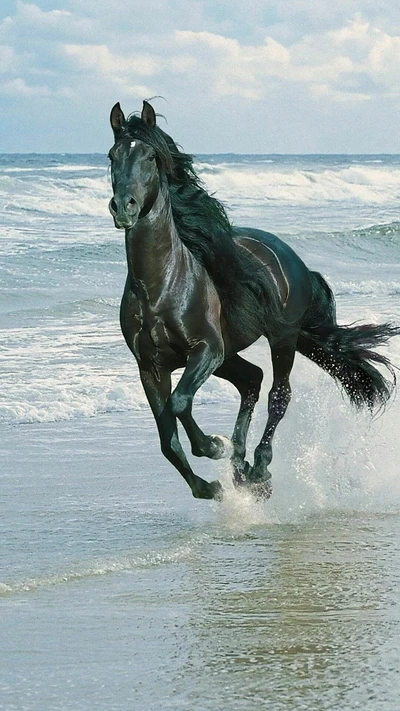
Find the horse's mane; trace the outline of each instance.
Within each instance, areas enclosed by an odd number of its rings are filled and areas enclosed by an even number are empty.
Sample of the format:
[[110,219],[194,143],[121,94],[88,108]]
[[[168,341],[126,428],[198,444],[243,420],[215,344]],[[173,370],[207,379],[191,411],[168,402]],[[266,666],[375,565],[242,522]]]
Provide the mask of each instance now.
[[223,312],[229,326],[236,332],[252,333],[252,325],[259,333],[260,317],[266,323],[265,330],[271,336],[282,321],[281,305],[276,290],[268,276],[266,269],[259,267],[246,251],[239,248],[233,239],[234,229],[221,202],[208,193],[202,181],[195,172],[192,155],[183,152],[169,135],[157,126],[147,125],[137,114],[130,115],[122,129],[121,138],[141,140],[152,147],[155,151],[159,168],[167,178],[173,219],[180,239],[206,269],[219,293]]
[[232,227],[222,203],[208,193],[194,169],[192,156],[183,152],[177,145],[174,140],[157,126],[147,126],[138,115],[131,115],[125,125],[124,130],[128,138],[136,138],[150,145],[156,152],[159,167],[166,176],[169,188],[171,204],[174,220],[179,236],[186,245],[203,263],[208,261],[206,254],[209,249],[212,256],[217,254],[221,244],[222,233],[226,235],[231,246],[235,246],[232,240]]

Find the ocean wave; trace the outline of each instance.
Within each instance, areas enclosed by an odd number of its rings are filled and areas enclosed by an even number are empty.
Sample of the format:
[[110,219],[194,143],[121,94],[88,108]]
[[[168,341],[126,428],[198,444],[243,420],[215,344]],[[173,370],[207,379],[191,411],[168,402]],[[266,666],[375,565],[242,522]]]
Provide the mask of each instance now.
[[347,233],[357,239],[374,239],[377,237],[382,240],[386,240],[387,243],[393,243],[398,245],[398,240],[400,236],[400,221],[394,221],[389,223],[374,224],[364,228],[352,230]]
[[370,296],[374,298],[382,296],[394,296],[400,294],[400,281],[367,280],[361,280],[341,281],[335,281],[334,285],[335,295],[337,296],[354,295],[363,295]]
[[[138,369],[134,357],[130,355],[115,323],[102,332],[98,329],[92,334],[83,323],[75,337],[71,331],[59,333],[49,327],[48,337],[44,337],[43,333],[33,334],[21,346],[9,344],[4,359],[4,380],[0,398],[0,420],[5,424],[36,424],[95,417],[111,413],[148,410],[148,402],[140,382]],[[298,356],[292,375],[294,399],[309,397],[310,391],[324,399],[341,395],[329,377],[314,365]],[[225,411],[236,412],[239,404],[239,397],[234,387],[222,379],[210,377],[195,396],[194,407],[217,405]],[[265,408],[271,380],[271,367],[268,346],[264,340],[251,347],[251,352],[243,356],[265,369],[265,377],[259,407]],[[389,318],[373,309],[371,299],[361,315],[359,307],[355,312],[340,308],[339,319],[340,323],[349,323],[355,320],[375,323]],[[396,365],[400,365],[400,339],[395,337],[383,351]],[[182,374],[181,369],[172,375],[172,384],[174,388]],[[342,288],[349,291],[354,287],[345,283]],[[322,380],[324,384],[321,393],[319,389]],[[369,293],[365,284],[363,293]]]
[[[358,164],[350,159],[345,163],[324,166],[316,162],[311,163],[301,157],[290,162],[262,156],[238,156],[236,160],[224,161],[224,156],[214,161],[206,159],[195,164],[208,189],[229,205],[248,201],[296,206],[335,204],[339,208],[348,205],[398,206],[400,197],[400,165],[364,161]],[[68,163],[31,167],[21,166],[24,172],[18,172],[18,166],[6,167],[7,173],[0,174],[0,209],[13,213],[34,211],[46,215],[95,215],[109,217],[107,207],[111,192],[110,176],[106,166],[84,162],[76,165]]]
[[334,231],[323,231],[303,230],[295,235],[282,235],[283,239],[288,241],[295,250],[306,246],[308,252],[324,256],[329,265],[329,255],[338,256],[342,259],[352,256],[357,261],[374,258],[371,262],[371,270],[373,267],[373,263],[378,264],[389,258],[391,264],[400,262],[400,256],[399,246],[400,240],[400,222],[394,221],[389,223],[373,224],[363,228]]
[[52,216],[75,215],[79,216],[86,215],[109,216],[108,204],[111,194],[110,179],[105,170],[103,175],[94,177],[83,175],[79,178],[66,176],[51,178],[38,175],[34,177],[29,181],[15,177],[3,176],[0,181],[0,211],[16,214],[22,211],[27,212],[39,213]]
[[[99,171],[99,166],[82,163],[83,164],[70,164],[63,164],[47,166],[34,166],[30,167],[14,166],[1,166],[0,171],[0,180],[3,175],[23,174],[26,173],[44,174],[52,172],[59,173],[73,173],[80,172],[84,173],[90,171]],[[106,161],[104,159],[104,165],[106,165]]]
[[82,384],[52,383],[47,389],[40,383],[25,383],[24,391],[19,393],[10,388],[12,400],[0,401],[0,419],[3,423],[24,424],[44,423],[64,421],[84,417],[94,417],[101,414],[143,409],[146,405],[145,397],[138,388],[116,383],[103,386],[94,386],[90,377]]
[[[57,264],[60,269],[64,264],[67,269],[71,262],[106,263],[123,263],[126,267],[126,255],[124,241],[118,232],[114,240],[109,239],[101,241],[97,235],[91,240],[90,238],[84,243],[78,239],[71,243],[66,240],[60,244],[57,240],[50,243],[44,241],[40,243],[35,242],[25,244],[25,251],[19,245],[19,251],[26,258],[30,260],[31,267],[34,267],[35,260]],[[113,235],[111,229],[109,234]]]
[[[72,383],[68,384],[64,382],[56,383],[49,376],[50,384],[48,388],[40,382],[31,383],[25,382],[21,389],[7,388],[0,400],[0,421],[4,424],[16,424],[20,425],[56,422],[93,417],[106,414],[148,409],[148,402],[138,380],[134,380],[130,383],[120,382],[118,374],[104,379],[112,381],[100,384],[101,377],[96,377],[96,384],[90,376],[77,384],[72,377]],[[235,395],[217,382],[210,381],[197,393],[195,401],[197,405],[235,402]]]
[[88,579],[118,573],[130,572],[134,570],[172,564],[189,559],[193,554],[193,550],[199,543],[195,540],[174,548],[158,551],[145,552],[141,555],[136,552],[130,555],[118,556],[94,560],[85,565],[77,566],[68,570],[40,575],[7,582],[0,582],[0,597],[36,591],[40,589],[53,587],[82,581]]
[[387,205],[400,202],[400,167],[394,166],[384,167],[380,164],[358,165],[351,165],[326,169],[290,166],[284,169],[273,164],[263,164],[261,168],[259,164],[226,164],[210,165],[205,163],[199,165],[199,171],[208,188],[228,203],[233,199],[246,197],[263,201],[277,201],[281,203],[302,205],[312,203],[316,205],[333,202],[338,203],[353,203]]
[[[0,397],[0,421],[6,424],[29,424],[54,422],[99,416],[104,414],[148,409],[148,402],[140,382],[136,363],[127,350],[120,334],[95,335],[81,331],[80,337],[56,336],[51,342],[44,338],[13,351],[10,347],[3,361],[7,363],[8,376],[4,381]],[[232,405],[237,399],[236,391],[225,381],[213,378],[206,382],[196,396],[195,403],[199,405],[225,402]],[[181,374],[181,370],[173,374],[172,378],[174,387]]]

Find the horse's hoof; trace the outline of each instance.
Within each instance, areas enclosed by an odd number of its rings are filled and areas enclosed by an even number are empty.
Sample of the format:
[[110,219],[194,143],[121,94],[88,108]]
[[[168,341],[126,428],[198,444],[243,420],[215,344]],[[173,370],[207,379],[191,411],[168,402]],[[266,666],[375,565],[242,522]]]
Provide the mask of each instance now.
[[201,487],[194,490],[192,490],[193,496],[196,498],[221,501],[223,497],[223,490],[222,486],[219,481],[215,480],[216,481],[209,482],[203,481]]
[[248,486],[248,479],[249,473],[252,468],[247,461],[243,461],[245,462],[240,462],[240,466],[233,462],[233,471],[234,469],[233,477],[233,481],[235,486],[239,487]]
[[249,490],[254,497],[259,501],[266,501],[271,498],[272,491],[271,476],[263,478],[258,481],[252,482],[248,484]]
[[210,439],[210,458],[215,459],[220,459],[224,458],[231,457],[233,453],[233,445],[230,439],[224,436],[220,435],[211,435],[209,439]]
[[254,469],[246,460],[240,468],[234,466],[234,483],[236,487],[244,488],[252,494],[257,500],[264,501],[269,499],[272,495],[271,474],[268,472],[257,479],[254,475]]
[[217,501],[222,501],[223,497],[223,488],[219,481],[217,480],[210,482],[210,484],[213,494],[212,498],[216,500]]

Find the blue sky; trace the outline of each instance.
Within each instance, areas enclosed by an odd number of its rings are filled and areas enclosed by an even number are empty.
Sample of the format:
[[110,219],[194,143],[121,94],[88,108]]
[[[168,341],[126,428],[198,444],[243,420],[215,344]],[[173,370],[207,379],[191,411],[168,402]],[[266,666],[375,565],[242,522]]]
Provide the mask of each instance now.
[[316,153],[400,153],[400,11],[397,3],[390,0],[199,0],[41,0],[32,2],[2,0],[0,12],[0,152],[105,152],[110,145],[109,111],[118,100],[127,114],[141,107],[142,98],[162,96],[152,101],[156,111],[164,115],[169,123],[159,122],[188,152]]

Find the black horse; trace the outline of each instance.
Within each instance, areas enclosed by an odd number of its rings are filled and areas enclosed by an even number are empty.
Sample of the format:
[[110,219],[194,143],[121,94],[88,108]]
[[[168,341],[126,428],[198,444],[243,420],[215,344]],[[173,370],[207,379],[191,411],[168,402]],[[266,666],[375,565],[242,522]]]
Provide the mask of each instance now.
[[[267,497],[271,493],[269,467],[272,457],[272,442],[276,427],[285,414],[291,395],[289,379],[296,351],[314,361],[340,383],[354,405],[372,409],[384,406],[394,388],[395,378],[389,360],[372,349],[383,344],[400,330],[391,324],[337,326],[334,297],[329,286],[320,274],[309,270],[293,250],[274,235],[260,230],[232,226],[221,203],[208,194],[195,172],[192,157],[181,151],[170,137],[157,126],[155,113],[149,102],[144,102],[141,115],[133,115],[126,119],[118,103],[113,107],[110,118],[115,140],[110,152],[113,193],[109,208],[117,228],[125,230],[128,273],[120,311],[121,328],[126,341],[138,362],[141,380],[158,428],[162,452],[182,475],[197,498],[221,498],[222,488],[218,481],[208,482],[193,473],[178,439],[177,418],[182,423],[190,441],[193,455],[216,459],[230,455],[236,484],[252,486]],[[191,416],[194,395],[211,374],[232,382],[241,396],[240,406],[231,441],[221,436],[206,435]],[[246,438],[263,377],[263,371],[237,354],[264,335],[270,343],[273,372],[273,381],[268,400],[268,419],[264,433],[254,453],[253,467],[246,460]],[[185,368],[175,389],[171,394],[171,373],[177,368]],[[373,363],[387,366],[392,380],[386,380]]]

